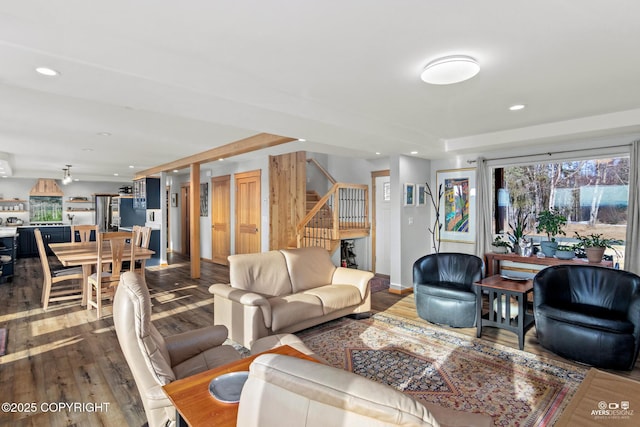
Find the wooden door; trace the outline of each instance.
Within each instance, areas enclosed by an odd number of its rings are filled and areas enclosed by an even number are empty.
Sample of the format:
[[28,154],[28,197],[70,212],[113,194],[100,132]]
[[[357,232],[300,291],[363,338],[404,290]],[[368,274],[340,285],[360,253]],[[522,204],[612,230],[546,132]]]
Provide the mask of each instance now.
[[212,261],[217,264],[228,265],[227,257],[230,255],[230,214],[231,210],[230,205],[230,188],[231,178],[229,174],[225,176],[215,177],[211,179],[211,188],[212,194],[211,209]]
[[234,175],[236,186],[236,208],[235,253],[237,254],[261,252],[260,224],[261,218],[261,193],[260,189],[261,181],[261,171],[257,170]]
[[181,239],[181,250],[182,254],[186,255],[190,255],[190,200],[189,196],[190,192],[190,185],[185,185],[181,187],[181,230],[182,234]]

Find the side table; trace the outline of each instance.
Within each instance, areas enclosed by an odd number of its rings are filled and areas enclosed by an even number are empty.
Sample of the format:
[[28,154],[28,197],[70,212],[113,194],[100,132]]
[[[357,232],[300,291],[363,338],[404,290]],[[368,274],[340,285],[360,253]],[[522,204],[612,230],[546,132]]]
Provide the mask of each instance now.
[[[534,325],[534,315],[527,310],[528,295],[533,292],[533,284],[531,279],[523,280],[513,280],[497,275],[493,275],[473,284],[480,288],[479,297],[476,301],[477,305],[477,337],[481,338],[482,326],[490,326],[509,330],[517,334],[520,351],[524,346],[524,336],[527,330]],[[488,291],[489,299],[489,311],[483,315],[483,300],[482,296],[484,291]],[[510,312],[516,308],[511,306],[512,299],[517,301],[517,314]]]

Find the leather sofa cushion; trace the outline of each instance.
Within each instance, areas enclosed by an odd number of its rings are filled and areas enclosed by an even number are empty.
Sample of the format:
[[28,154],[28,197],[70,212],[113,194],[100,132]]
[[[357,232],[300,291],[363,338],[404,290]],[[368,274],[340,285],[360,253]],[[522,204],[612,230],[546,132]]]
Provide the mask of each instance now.
[[248,254],[232,255],[228,257],[229,262],[230,282],[232,287],[258,293],[267,296],[278,296],[292,293],[291,283],[284,256],[280,251],[270,251],[265,253],[255,254]]
[[363,300],[357,287],[349,285],[327,285],[305,291],[302,293],[316,296],[321,301],[323,314],[328,314],[338,310],[360,304]]
[[269,302],[271,306],[272,316],[272,322],[271,327],[272,331],[277,332],[282,330],[287,327],[315,317],[319,317],[323,316],[322,303],[318,296],[302,293],[269,298]]
[[540,314],[549,318],[580,326],[618,333],[625,334],[631,334],[634,330],[634,325],[628,321],[625,314],[599,307],[582,304],[565,304],[552,307],[546,304],[542,304],[536,308]]
[[452,282],[439,282],[433,286],[431,286],[427,283],[417,287],[416,292],[427,295],[445,298],[450,298],[467,301],[476,301],[476,295],[474,292],[470,292],[468,285]]
[[332,262],[329,254],[327,250],[319,247],[309,247],[300,249],[288,250],[284,249],[280,251],[286,259],[286,264],[291,282],[292,293],[300,292],[309,289],[331,284],[336,267]]
[[249,378],[242,391],[238,411],[237,425],[242,427],[251,425],[265,427],[292,425],[312,427],[337,426],[359,427],[406,426],[439,426],[439,424],[425,407],[413,399],[394,389],[349,372],[318,363],[292,357],[274,354],[267,354],[258,357],[250,366]]

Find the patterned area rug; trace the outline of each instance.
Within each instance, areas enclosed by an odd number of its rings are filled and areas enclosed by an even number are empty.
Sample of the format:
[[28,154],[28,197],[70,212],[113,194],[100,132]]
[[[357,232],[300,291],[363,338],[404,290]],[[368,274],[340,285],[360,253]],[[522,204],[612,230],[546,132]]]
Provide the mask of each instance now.
[[468,337],[450,330],[385,314],[379,313],[368,319],[360,320],[344,318],[305,330],[297,334],[311,349],[326,359],[328,363],[391,386],[417,398],[449,408],[491,415],[496,426],[552,426],[582,381],[588,370],[541,358],[526,352]]

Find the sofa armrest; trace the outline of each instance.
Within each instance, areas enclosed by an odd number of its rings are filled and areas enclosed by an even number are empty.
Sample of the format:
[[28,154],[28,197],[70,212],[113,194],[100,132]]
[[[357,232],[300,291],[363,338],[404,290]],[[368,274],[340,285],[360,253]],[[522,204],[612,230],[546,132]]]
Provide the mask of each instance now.
[[351,285],[356,286],[359,290],[362,298],[365,299],[368,291],[368,285],[370,280],[374,275],[373,273],[366,271],[341,267],[337,267],[333,275],[331,284]]
[[225,325],[214,325],[173,335],[165,338],[165,344],[171,360],[171,365],[175,366],[182,362],[191,358],[209,349],[222,345],[228,337],[228,331]]
[[209,287],[209,293],[247,306],[256,306],[260,308],[262,312],[266,328],[271,328],[271,321],[272,317],[270,304],[266,298],[259,294],[241,289],[233,288],[229,285],[225,284],[214,284]]
[[151,387],[147,389],[143,398],[147,403],[150,409],[157,409],[169,407],[173,407],[173,404],[167,395],[162,387],[163,386],[159,384]]

